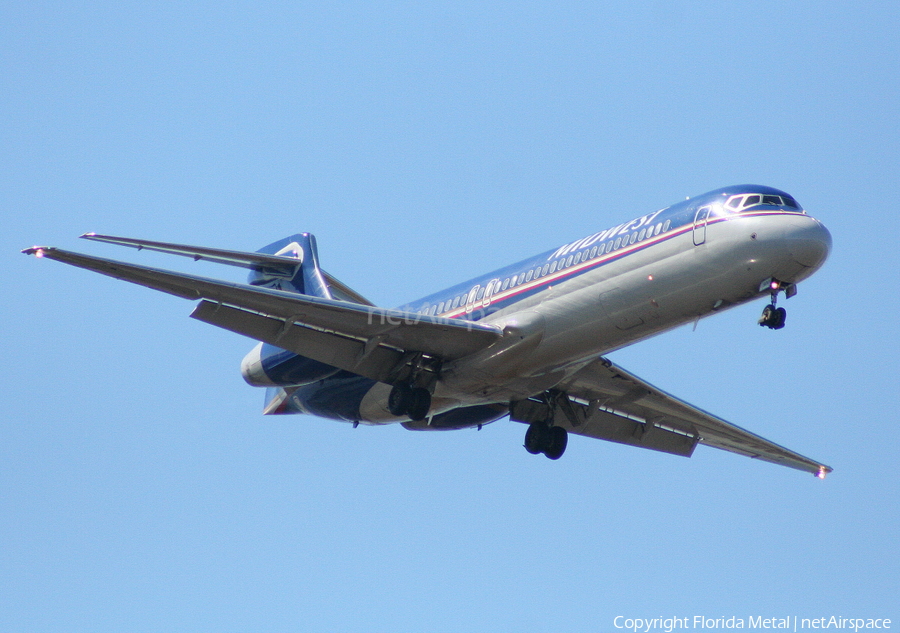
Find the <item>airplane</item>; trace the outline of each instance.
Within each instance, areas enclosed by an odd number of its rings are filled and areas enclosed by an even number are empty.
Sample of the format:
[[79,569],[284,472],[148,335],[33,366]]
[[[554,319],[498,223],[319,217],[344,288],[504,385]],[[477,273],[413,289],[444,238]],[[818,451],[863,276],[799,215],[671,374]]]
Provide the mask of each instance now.
[[393,309],[380,308],[320,268],[316,239],[309,233],[294,234],[252,253],[87,233],[83,239],[177,255],[249,269],[248,283],[234,283],[39,246],[21,252],[58,261],[198,302],[191,317],[259,341],[241,362],[241,373],[249,385],[266,388],[264,414],[307,414],[358,424],[400,423],[409,430],[445,430],[479,427],[506,417],[527,425],[523,446],[531,453],[559,460],[573,434],[689,457],[699,443],[825,477],[833,468],[778,445],[664,392],[607,359],[607,354],[660,333],[762,297],[770,298],[758,323],[774,331],[785,327],[786,310],[778,305],[779,295],[796,296],[798,283],[812,275],[826,261],[833,241],[828,230],[784,191],[762,185],[741,185],[718,189],[605,229]]

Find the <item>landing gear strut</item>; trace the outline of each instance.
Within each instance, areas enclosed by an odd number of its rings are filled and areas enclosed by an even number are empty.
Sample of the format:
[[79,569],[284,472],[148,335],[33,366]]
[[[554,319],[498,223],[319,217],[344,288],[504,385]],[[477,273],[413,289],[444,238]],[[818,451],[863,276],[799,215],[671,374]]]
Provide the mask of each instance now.
[[407,416],[414,421],[420,421],[426,418],[431,406],[431,395],[428,390],[420,387],[414,387],[401,383],[393,386],[388,398],[388,407],[391,413],[396,416]]
[[[786,310],[783,308],[778,308],[777,303],[778,295],[783,286],[782,283],[776,280],[772,280],[769,286],[771,298],[771,303],[765,307],[761,316],[758,322],[759,326],[764,326],[774,330],[782,329],[785,325],[786,317]],[[791,296],[789,291],[787,296]]]

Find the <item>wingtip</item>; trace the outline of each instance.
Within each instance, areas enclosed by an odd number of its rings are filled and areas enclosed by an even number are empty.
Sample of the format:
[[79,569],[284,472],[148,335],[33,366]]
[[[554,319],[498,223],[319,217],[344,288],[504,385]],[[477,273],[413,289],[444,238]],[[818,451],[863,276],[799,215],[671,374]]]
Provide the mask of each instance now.
[[39,258],[44,257],[47,251],[52,250],[51,247],[41,246],[34,246],[20,251],[24,254],[29,255],[33,255]]
[[831,467],[820,465],[817,473],[814,475],[816,478],[824,480],[827,474],[831,473],[833,470]]
[[79,236],[82,239],[90,239],[97,236],[98,235],[94,232],[86,232]]

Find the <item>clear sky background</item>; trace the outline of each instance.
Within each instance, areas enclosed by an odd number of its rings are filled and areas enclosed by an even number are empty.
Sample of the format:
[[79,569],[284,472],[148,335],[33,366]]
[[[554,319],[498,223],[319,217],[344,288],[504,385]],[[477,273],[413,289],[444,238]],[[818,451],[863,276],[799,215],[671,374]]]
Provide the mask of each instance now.
[[[771,616],[891,618],[900,630],[900,424],[898,198],[900,174],[900,5],[894,2],[754,2],[281,3],[5,2],[0,5],[0,304],[3,350],[0,386],[0,631],[301,631],[445,632],[611,631],[615,617]],[[687,459],[574,436],[559,463],[529,455],[521,447],[525,426],[504,420],[477,430],[433,434],[346,425],[306,416],[262,417],[263,392],[244,385],[237,366],[252,341],[187,318],[192,303],[18,252],[39,243],[240,281],[242,271],[77,240],[88,231],[251,251],[294,232],[315,232],[324,268],[380,305],[393,306],[716,187],[749,182],[784,188],[830,229],[835,243],[830,261],[787,302],[788,326],[778,333],[755,325],[763,300],[615,353],[612,359],[665,390],[836,469],[827,480],[701,446]]]

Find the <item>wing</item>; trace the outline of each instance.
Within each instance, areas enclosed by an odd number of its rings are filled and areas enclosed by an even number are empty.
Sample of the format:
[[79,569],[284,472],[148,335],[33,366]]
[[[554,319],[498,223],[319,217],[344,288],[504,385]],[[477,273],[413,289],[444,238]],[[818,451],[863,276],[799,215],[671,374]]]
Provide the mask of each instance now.
[[657,388],[601,357],[582,369],[557,387],[570,398],[565,398],[561,424],[573,433],[686,456],[690,456],[698,443],[811,473],[822,478],[833,469],[776,444],[689,404]]
[[486,348],[501,337],[502,331],[497,327],[464,320],[429,316],[292,293],[274,289],[222,281],[90,256],[50,247],[33,247],[22,252],[58,261],[151,288],[190,300],[201,300],[191,317],[277,346],[348,371],[377,380],[391,382],[416,354],[426,354],[445,361],[460,358]]

